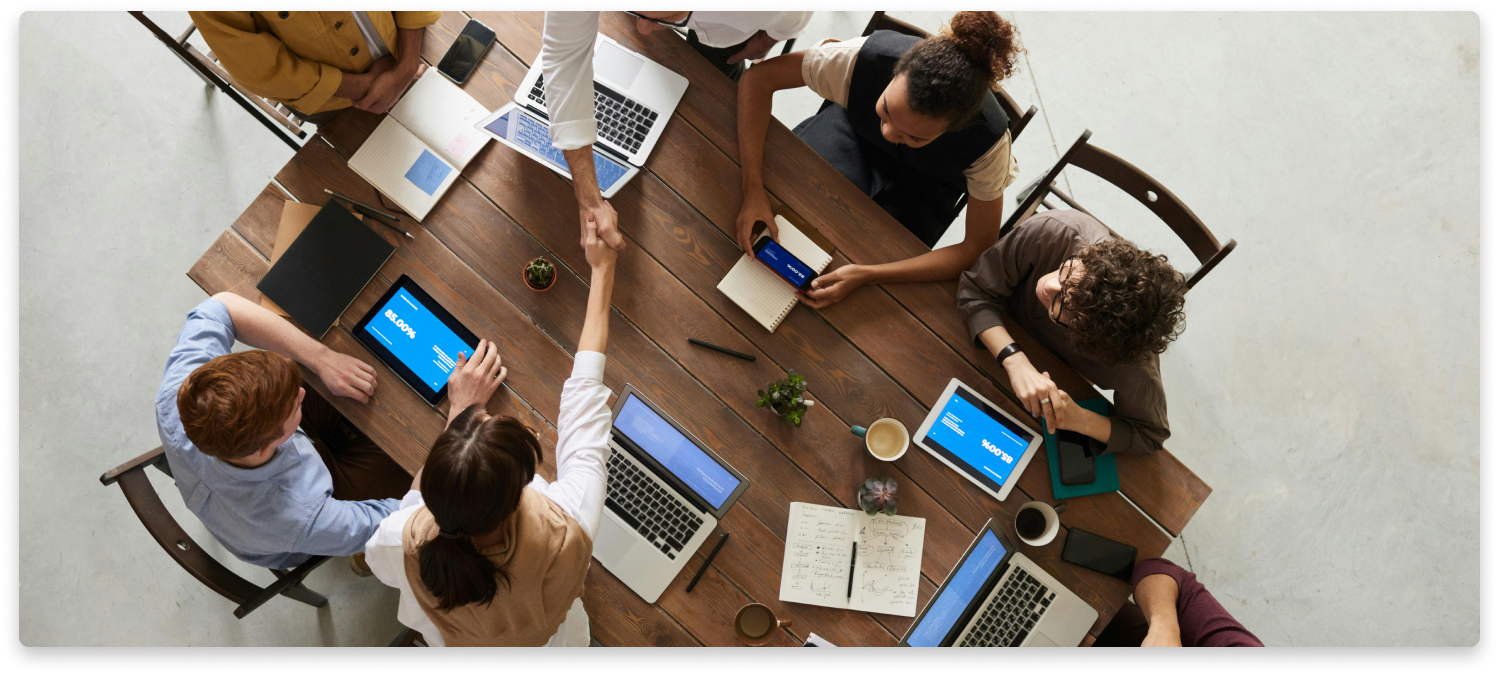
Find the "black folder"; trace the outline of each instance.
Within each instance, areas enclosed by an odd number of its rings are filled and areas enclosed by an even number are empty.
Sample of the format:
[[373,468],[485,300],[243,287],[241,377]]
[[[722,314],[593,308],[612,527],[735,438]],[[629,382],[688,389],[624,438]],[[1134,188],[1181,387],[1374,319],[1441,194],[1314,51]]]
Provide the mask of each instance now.
[[315,337],[320,339],[339,317],[394,251],[394,247],[331,198],[256,285],[259,290],[283,309]]

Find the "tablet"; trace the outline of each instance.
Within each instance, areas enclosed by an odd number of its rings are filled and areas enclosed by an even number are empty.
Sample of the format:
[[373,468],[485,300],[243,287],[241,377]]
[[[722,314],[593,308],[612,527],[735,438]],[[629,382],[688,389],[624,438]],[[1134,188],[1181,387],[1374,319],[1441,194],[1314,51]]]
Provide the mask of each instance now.
[[458,321],[407,275],[403,275],[387,291],[353,330],[354,336],[374,353],[408,385],[431,405],[435,405],[446,393],[448,378],[456,363],[458,355],[471,356],[478,345],[478,338]]
[[914,435],[915,443],[998,499],[1005,499],[1042,442],[1042,437],[1031,430],[957,379],[952,379]]
[[[547,122],[532,115],[515,104],[509,103],[479,122],[476,126],[504,144],[539,162],[571,180],[571,173],[562,152],[553,147]],[[640,169],[621,159],[599,149],[603,145],[595,145],[594,156],[596,180],[603,197],[612,198]]]

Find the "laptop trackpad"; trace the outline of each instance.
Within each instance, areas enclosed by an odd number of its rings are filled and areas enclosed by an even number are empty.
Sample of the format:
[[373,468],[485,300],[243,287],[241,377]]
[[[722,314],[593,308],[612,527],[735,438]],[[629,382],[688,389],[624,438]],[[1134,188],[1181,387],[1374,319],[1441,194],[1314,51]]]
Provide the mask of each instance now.
[[1026,647],[1059,647],[1056,643],[1047,638],[1045,634],[1038,632],[1034,632],[1031,637],[1024,645]]
[[644,62],[638,57],[622,50],[606,41],[600,41],[594,59],[595,73],[615,86],[625,90],[619,93],[624,93],[632,87],[637,76],[643,68]]
[[606,513],[599,527],[598,538],[593,547],[593,556],[607,567],[620,563],[630,554],[631,550],[639,540],[634,533],[620,526]]

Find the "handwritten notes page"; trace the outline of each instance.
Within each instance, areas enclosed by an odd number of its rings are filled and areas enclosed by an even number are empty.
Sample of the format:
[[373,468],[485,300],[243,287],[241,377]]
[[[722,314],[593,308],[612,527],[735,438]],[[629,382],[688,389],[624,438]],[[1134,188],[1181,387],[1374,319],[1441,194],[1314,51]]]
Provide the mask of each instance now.
[[[791,505],[779,599],[786,601],[912,617],[916,614],[925,520],[921,518],[878,515],[871,516],[860,511],[795,502]],[[850,593],[850,568],[855,542],[859,548],[852,571],[852,589]]]

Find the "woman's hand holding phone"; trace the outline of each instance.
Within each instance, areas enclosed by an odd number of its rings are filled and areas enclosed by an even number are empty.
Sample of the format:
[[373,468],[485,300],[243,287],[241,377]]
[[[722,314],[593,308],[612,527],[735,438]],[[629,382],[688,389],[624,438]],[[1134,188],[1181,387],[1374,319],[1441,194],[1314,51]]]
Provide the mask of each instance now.
[[753,244],[757,235],[756,230],[757,223],[763,223],[772,239],[779,241],[779,234],[772,209],[770,207],[767,195],[763,189],[747,191],[739,214],[736,220],[736,241],[744,252],[753,254]]

